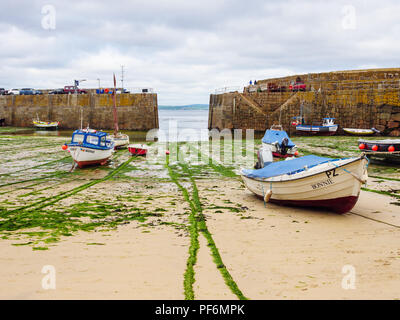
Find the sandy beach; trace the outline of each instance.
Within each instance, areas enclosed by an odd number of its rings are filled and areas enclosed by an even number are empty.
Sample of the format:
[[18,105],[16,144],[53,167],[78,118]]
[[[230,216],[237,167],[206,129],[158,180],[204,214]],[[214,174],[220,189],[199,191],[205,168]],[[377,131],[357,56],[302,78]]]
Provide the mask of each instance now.
[[[1,176],[0,197],[2,211],[0,249],[0,299],[185,299],[192,292],[195,299],[238,299],[242,296],[251,299],[400,299],[400,208],[396,197],[375,192],[362,191],[358,203],[348,214],[338,215],[325,210],[315,210],[265,204],[246,189],[238,176],[227,178],[230,169],[193,164],[182,166],[178,163],[161,163],[149,164],[142,158],[135,159],[110,179],[104,180],[130,158],[126,151],[119,151],[109,166],[78,171],[72,175],[63,173],[71,167],[68,159],[47,165],[39,157],[24,164],[21,160],[10,169]],[[366,187],[378,191],[399,189],[399,181],[370,178]],[[42,282],[47,275],[41,271],[44,266],[54,266],[56,289],[44,289]],[[349,266],[354,270],[354,289],[345,289],[342,284]],[[45,216],[49,219],[60,219],[59,213],[70,215],[72,219],[60,220],[55,225],[35,218]],[[193,212],[204,215],[205,225],[191,219]],[[190,272],[191,255],[196,258],[193,267],[193,281],[185,281]],[[43,171],[37,169],[32,161],[44,165],[46,176],[42,180]],[[63,159],[59,150],[54,149],[54,159]],[[51,175],[55,172],[62,172],[56,179]],[[58,138],[51,138],[54,144],[59,144]],[[227,284],[230,276],[235,286]],[[23,223],[35,227],[25,228]],[[94,181],[99,183],[85,187]]]

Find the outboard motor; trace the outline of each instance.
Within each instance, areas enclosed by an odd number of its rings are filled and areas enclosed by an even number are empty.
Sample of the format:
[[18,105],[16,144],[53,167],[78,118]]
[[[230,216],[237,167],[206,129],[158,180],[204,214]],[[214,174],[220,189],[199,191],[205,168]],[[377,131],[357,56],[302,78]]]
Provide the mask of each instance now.
[[273,162],[273,157],[271,147],[269,146],[264,145],[258,150],[257,155],[258,160],[255,166],[255,169],[259,169],[263,168]]
[[280,152],[282,155],[286,155],[289,148],[288,145],[289,143],[288,138],[284,138],[281,143]]

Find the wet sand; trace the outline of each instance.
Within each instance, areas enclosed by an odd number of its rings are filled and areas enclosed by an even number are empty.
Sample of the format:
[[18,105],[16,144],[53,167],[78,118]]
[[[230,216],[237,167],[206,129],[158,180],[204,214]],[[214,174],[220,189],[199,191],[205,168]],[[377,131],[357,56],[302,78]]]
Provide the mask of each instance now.
[[[386,196],[368,192],[362,192],[358,203],[351,213],[339,215],[323,211],[278,206],[273,204],[265,205],[248,191],[240,190],[238,182],[233,186],[231,181],[226,181],[222,188],[226,193],[224,197],[199,191],[211,203],[223,205],[225,199],[237,202],[249,209],[242,213],[237,214],[224,210],[220,213],[207,212],[207,224],[215,239],[217,245],[223,253],[223,260],[245,295],[254,299],[400,299],[400,276],[398,272],[400,265],[400,207],[389,203],[393,200]],[[341,269],[346,265],[354,266],[356,273],[355,290],[346,290],[342,288],[342,280],[344,276]],[[367,218],[381,220],[399,226],[393,227]],[[200,190],[208,188],[208,184],[199,184]],[[366,217],[361,217],[354,214],[360,214]]]
[[[129,224],[109,233],[82,233],[60,243],[46,251],[34,251],[29,247],[15,247],[11,245],[11,241],[0,241],[0,248],[2,255],[0,262],[1,269],[0,276],[1,289],[0,294],[0,299],[183,299],[183,282],[182,277],[185,267],[187,251],[187,241],[183,238],[178,236],[170,229],[162,228],[145,234]],[[56,289],[42,289],[42,279],[47,275],[41,273],[44,265],[51,265],[55,267],[56,273]]]
[[[242,188],[242,184],[237,180],[218,181],[220,187],[217,191],[209,191],[217,181],[201,181],[197,183],[205,205],[210,204],[227,206],[226,201],[234,199],[234,205],[240,204],[244,211],[234,212],[224,209],[205,209],[207,223],[226,266],[244,294],[251,299],[400,299],[400,278],[398,274],[400,267],[400,229],[367,218],[374,219],[400,226],[400,211],[398,206],[392,205],[390,197],[363,191],[359,201],[350,214],[338,215],[322,211],[267,205]],[[0,245],[1,252],[0,265],[0,299],[183,299],[183,274],[185,270],[189,241],[188,237],[180,235],[173,229],[164,226],[148,229],[149,234],[132,223],[108,232],[81,232],[73,237],[67,238],[45,251],[34,251],[28,246],[14,247],[11,240],[1,240]],[[196,277],[194,288],[197,299],[236,299],[234,295],[225,284],[212,259],[204,237],[200,234],[200,246],[197,263],[195,267]],[[41,272],[43,265],[53,265],[56,269],[56,290],[44,290],[41,283],[44,276]],[[341,268],[346,265],[353,265],[356,271],[356,290],[344,290],[341,285],[344,275]],[[354,214],[363,214],[365,218]]]
[[[189,213],[191,208],[181,191],[171,178],[164,162],[149,164],[143,159],[136,159],[111,179],[102,181],[107,175],[129,159],[129,153],[122,151],[115,156],[109,166],[76,171],[76,175],[68,174],[42,180],[29,181],[44,174],[68,171],[72,165],[66,160],[35,168],[30,168],[48,161],[44,152],[37,158],[31,160],[21,147],[9,160],[5,169],[0,171],[0,208],[2,214],[0,222],[7,221],[8,210],[16,209],[28,214],[30,205],[53,218],[58,209],[67,214],[70,207],[76,214],[103,204],[106,217],[82,216],[82,220],[92,222],[103,221],[100,227],[91,231],[73,230],[69,236],[62,236],[56,241],[47,243],[33,235],[23,235],[24,231],[46,231],[48,236],[59,229],[10,230],[2,229],[0,244],[0,299],[185,299],[184,280],[191,242]],[[201,205],[206,222],[224,265],[243,294],[249,299],[400,299],[400,208],[398,199],[387,195],[363,191],[357,204],[350,213],[339,215],[327,211],[278,206],[273,204],[266,205],[246,189],[238,177],[225,178],[215,167],[189,165],[197,186]],[[193,287],[195,299],[237,299],[237,295],[227,285],[213,256],[204,234],[198,230],[198,248]],[[400,188],[400,181],[381,178],[370,178],[367,187],[374,190],[396,193]],[[54,266],[56,273],[56,289],[44,290],[42,280],[46,275],[40,272],[45,265]],[[342,286],[344,266],[353,266],[355,271],[355,289],[346,290]],[[173,169],[181,186],[185,187],[193,200],[193,185],[178,164]],[[113,227],[107,221],[133,212],[141,212],[143,219],[124,220]],[[100,182],[54,203],[50,200],[95,180]],[[53,148],[52,160],[66,156],[59,148]],[[379,168],[377,175],[390,175],[392,168]],[[41,144],[58,144],[60,139],[42,140]],[[0,152],[10,148],[4,139]],[[27,144],[26,140],[21,139],[21,145]],[[33,250],[42,247],[48,250]],[[47,148],[36,148],[42,152]],[[17,160],[26,156],[26,160]]]

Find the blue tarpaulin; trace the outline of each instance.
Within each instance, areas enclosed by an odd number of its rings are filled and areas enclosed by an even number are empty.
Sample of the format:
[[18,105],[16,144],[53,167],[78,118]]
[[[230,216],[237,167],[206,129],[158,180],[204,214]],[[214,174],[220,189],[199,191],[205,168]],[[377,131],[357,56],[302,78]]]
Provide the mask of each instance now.
[[243,174],[248,177],[253,178],[268,178],[278,176],[285,174],[294,174],[303,171],[305,166],[308,168],[324,163],[334,161],[341,160],[316,156],[312,155],[302,157],[291,160],[274,162],[261,169],[257,170],[243,170]]
[[291,141],[289,137],[285,131],[271,130],[267,130],[262,140],[263,143],[269,144],[277,142],[281,147],[282,141],[285,138],[289,139],[288,140],[288,147],[291,148],[295,146],[295,144]]

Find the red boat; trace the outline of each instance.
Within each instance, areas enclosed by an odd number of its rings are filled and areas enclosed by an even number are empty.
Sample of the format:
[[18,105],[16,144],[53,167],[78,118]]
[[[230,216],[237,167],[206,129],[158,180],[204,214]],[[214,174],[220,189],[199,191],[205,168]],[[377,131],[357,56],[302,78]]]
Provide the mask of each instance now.
[[128,145],[128,149],[131,154],[137,156],[144,156],[146,155],[148,150],[148,146],[141,144],[130,144],[132,145]]

